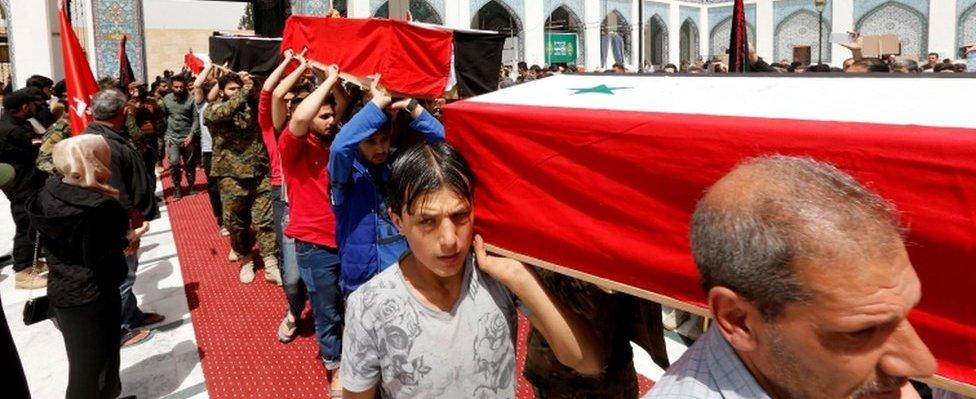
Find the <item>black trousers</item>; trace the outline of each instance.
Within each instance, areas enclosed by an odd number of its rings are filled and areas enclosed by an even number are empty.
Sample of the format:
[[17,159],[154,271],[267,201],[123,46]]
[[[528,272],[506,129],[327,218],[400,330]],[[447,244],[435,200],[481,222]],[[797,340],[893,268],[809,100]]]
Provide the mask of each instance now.
[[210,173],[212,164],[212,152],[203,152],[201,157],[203,166],[207,180],[207,191],[212,210],[217,222],[218,226],[223,226],[222,213],[222,206],[218,183],[218,179],[210,177]]
[[12,218],[14,219],[15,227],[12,256],[13,256],[13,269],[19,272],[32,266],[36,233],[32,226],[28,215],[25,208],[27,199],[10,202]]
[[120,347],[121,301],[117,290],[103,290],[99,300],[88,304],[71,307],[54,307],[54,313],[64,339],[69,365],[69,375],[66,399],[88,399],[117,398],[121,391],[120,372]]
[[16,398],[31,398],[26,379],[19,356],[3,311],[2,303],[0,303],[0,364],[3,364],[4,371],[0,373],[0,387],[3,387],[5,397]]

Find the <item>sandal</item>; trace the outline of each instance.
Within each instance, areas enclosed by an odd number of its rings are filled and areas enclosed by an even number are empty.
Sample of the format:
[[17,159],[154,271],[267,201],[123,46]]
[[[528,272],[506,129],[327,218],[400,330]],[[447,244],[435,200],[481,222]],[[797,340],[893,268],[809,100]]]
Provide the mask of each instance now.
[[340,379],[340,369],[333,370],[327,370],[327,377],[329,381],[330,385],[329,397],[332,399],[338,399],[342,398],[343,390],[341,386],[337,389],[335,389],[333,383]]
[[291,342],[296,334],[297,330],[296,322],[291,316],[291,312],[287,312],[280,324],[277,331],[277,335],[279,342],[283,343],[287,343]]
[[147,329],[130,329],[122,336],[121,341],[121,347],[125,348],[137,345],[145,342],[149,340],[153,335],[152,331]]
[[153,313],[144,313],[144,317],[137,327],[147,327],[156,324],[160,323],[165,320],[165,316],[157,313]]

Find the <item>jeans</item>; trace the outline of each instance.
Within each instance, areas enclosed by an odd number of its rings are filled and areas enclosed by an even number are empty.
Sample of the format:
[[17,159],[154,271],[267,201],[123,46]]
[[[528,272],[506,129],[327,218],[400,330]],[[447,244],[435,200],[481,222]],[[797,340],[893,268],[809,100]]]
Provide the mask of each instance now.
[[320,354],[323,359],[326,369],[333,370],[339,367],[341,358],[342,336],[342,299],[338,282],[340,270],[340,259],[337,250],[296,240],[295,244],[297,257],[301,278],[305,282],[312,306]]
[[139,325],[146,315],[139,309],[135,295],[133,291],[133,286],[135,281],[138,268],[138,254],[126,256],[126,262],[128,266],[128,272],[126,278],[120,285],[121,307],[121,325],[123,333],[128,330]]
[[295,240],[287,236],[283,232],[288,223],[289,217],[288,204],[282,198],[281,186],[272,186],[272,207],[275,232],[280,247],[279,264],[282,275],[282,285],[288,305],[288,310],[296,319],[300,317],[301,313],[304,308],[307,297],[304,284],[302,283],[295,251]]
[[210,172],[212,164],[212,152],[202,152],[202,165],[204,169],[207,180],[207,191],[212,210],[217,222],[218,226],[223,227],[222,208],[218,183],[219,178],[210,177]]

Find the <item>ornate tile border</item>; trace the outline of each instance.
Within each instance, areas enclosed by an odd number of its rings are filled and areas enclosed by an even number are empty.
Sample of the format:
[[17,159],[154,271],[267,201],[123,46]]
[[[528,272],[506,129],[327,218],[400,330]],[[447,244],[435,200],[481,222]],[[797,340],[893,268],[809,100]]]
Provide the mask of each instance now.
[[145,81],[145,48],[142,0],[91,0],[94,19],[94,50],[96,54],[96,79],[107,76],[117,77],[119,73],[117,54],[118,42],[123,34],[128,36],[126,50],[136,78]]

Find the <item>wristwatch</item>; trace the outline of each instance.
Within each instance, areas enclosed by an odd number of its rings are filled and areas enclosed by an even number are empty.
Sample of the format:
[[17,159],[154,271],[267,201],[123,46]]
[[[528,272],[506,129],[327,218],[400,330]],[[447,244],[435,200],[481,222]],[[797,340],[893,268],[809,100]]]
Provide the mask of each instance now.
[[409,113],[413,113],[419,104],[417,100],[415,99],[411,99],[405,108]]

